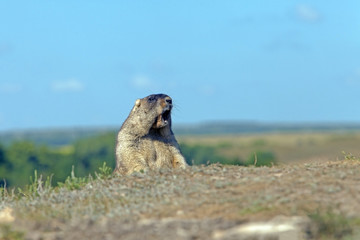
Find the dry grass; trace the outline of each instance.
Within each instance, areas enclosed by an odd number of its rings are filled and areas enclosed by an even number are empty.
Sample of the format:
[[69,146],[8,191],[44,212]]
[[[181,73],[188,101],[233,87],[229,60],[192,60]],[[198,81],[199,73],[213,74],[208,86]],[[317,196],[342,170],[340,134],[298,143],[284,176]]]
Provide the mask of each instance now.
[[328,239],[340,239],[351,236],[360,237],[356,231],[360,226],[360,160],[343,160],[341,161],[306,163],[261,168],[217,165],[193,167],[183,171],[162,170],[158,172],[136,173],[127,177],[116,176],[109,178],[93,180],[77,190],[45,188],[30,196],[19,198],[10,194],[1,198],[0,209],[9,208],[13,209],[14,221],[1,226],[15,239],[21,239],[24,233],[27,239],[77,239],[86,238],[99,239],[103,238],[112,239],[137,239],[142,236],[151,239],[165,238],[182,239],[209,239],[215,231],[225,230],[245,222],[268,220],[280,215],[289,216],[309,216],[317,228],[307,235],[308,239],[319,239],[324,236]]

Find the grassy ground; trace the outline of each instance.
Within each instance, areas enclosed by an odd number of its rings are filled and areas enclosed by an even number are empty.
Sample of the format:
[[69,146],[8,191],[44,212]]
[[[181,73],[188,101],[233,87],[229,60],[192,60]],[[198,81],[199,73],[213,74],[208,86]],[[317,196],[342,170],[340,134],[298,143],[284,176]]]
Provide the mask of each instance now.
[[4,190],[0,194],[0,239],[153,239],[233,239],[221,233],[250,222],[267,221],[279,216],[299,216],[309,220],[302,239],[360,239],[360,233],[360,161],[348,155],[346,160],[281,165],[270,167],[250,167],[215,165],[192,167],[184,171],[176,171],[162,170],[158,172],[136,173],[127,177],[109,175],[109,171],[105,168],[101,170],[96,179],[80,179],[72,175],[62,187],[54,188],[42,182],[38,176],[33,180],[33,184],[20,194],[13,194]]

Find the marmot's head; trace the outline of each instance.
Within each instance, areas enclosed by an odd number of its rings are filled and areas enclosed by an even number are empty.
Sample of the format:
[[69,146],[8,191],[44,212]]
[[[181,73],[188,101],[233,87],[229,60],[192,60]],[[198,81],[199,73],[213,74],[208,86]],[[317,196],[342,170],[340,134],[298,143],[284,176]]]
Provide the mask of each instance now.
[[171,111],[173,106],[172,103],[172,99],[168,95],[162,94],[153,94],[141,99],[137,99],[134,106],[133,111],[142,111],[146,115],[145,118],[152,122],[152,127],[157,129],[169,126],[171,127]]

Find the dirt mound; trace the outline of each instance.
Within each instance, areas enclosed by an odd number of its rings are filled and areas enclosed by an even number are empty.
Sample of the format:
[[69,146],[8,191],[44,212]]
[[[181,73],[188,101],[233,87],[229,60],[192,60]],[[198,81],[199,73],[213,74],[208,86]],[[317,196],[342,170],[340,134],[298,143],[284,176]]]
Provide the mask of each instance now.
[[[27,239],[79,239],[84,238],[97,239],[177,239],[316,239],[324,235],[328,239],[340,239],[346,236],[360,237],[356,229],[360,228],[360,160],[344,160],[342,161],[256,168],[234,166],[214,165],[203,167],[192,167],[184,171],[172,171],[162,170],[158,172],[138,173],[125,177],[115,177],[105,180],[94,180],[79,190],[69,190],[62,188],[44,192],[35,197],[17,199],[4,198],[0,203],[0,209],[11,208],[15,221],[0,225],[0,231],[3,235],[23,232]],[[255,229],[256,234],[246,235],[246,229]]]

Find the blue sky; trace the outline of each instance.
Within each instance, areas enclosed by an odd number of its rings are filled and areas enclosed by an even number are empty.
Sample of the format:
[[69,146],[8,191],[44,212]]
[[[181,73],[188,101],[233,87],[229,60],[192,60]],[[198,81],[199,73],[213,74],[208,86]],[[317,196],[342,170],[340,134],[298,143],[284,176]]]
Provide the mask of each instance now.
[[205,1],[157,1],[151,0],[121,1],[65,1],[14,1],[0,0],[0,130],[80,126],[120,126],[128,114],[136,99],[154,93],[166,93],[172,97],[176,105],[173,114],[174,124],[219,120],[251,120],[267,122],[359,122],[360,62],[360,0],[339,1],[325,0],[310,1],[266,0],[243,1],[239,0]]

